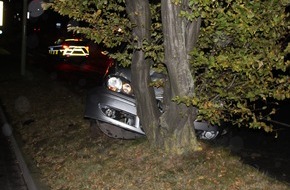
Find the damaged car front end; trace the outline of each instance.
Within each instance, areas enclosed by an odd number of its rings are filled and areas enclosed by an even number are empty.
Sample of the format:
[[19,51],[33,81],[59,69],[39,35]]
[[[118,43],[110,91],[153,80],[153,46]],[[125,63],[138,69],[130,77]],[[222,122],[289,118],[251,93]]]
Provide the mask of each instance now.
[[[131,72],[129,68],[123,68],[119,69],[113,69],[105,78],[104,85],[93,88],[88,93],[85,108],[85,118],[89,118],[91,127],[98,127],[107,135],[114,138],[127,139],[135,139],[146,135],[143,130],[138,116],[137,115],[136,101],[133,94],[133,90],[130,82],[131,80]],[[211,125],[205,121],[194,121],[193,126],[199,139],[211,140],[216,138],[220,132],[217,126]],[[156,98],[157,102],[162,104],[163,92],[163,88],[154,88]],[[157,73],[151,72],[151,79],[161,77]]]

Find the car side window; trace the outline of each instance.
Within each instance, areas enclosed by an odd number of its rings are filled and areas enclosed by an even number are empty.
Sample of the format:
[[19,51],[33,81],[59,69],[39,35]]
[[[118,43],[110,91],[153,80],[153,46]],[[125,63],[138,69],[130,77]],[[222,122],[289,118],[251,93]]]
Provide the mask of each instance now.
[[57,44],[55,45],[59,45],[64,41],[62,39],[59,39],[53,43]]

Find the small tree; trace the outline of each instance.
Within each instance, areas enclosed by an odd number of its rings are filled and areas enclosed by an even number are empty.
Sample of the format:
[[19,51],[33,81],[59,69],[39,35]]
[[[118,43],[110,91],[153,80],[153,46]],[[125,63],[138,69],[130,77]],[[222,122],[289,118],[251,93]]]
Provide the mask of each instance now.
[[[152,145],[164,149],[169,152],[180,153],[199,149],[192,126],[195,118],[204,118],[216,123],[222,120],[239,122],[249,121],[249,127],[260,127],[269,130],[266,124],[261,121],[261,117],[255,112],[249,108],[249,102],[268,98],[281,99],[289,98],[289,76],[281,74],[290,65],[283,57],[290,48],[281,49],[281,42],[286,34],[288,25],[285,12],[285,8],[288,2],[275,0],[259,2],[255,1],[250,2],[241,0],[237,1],[227,0],[223,1],[185,0],[161,0],[161,5],[159,1],[139,0],[117,0],[113,1],[101,0],[97,1],[87,0],[82,1],[72,0],[54,0],[52,6],[55,11],[81,21],[88,23],[88,27],[71,27],[72,31],[85,34],[87,38],[91,39],[98,43],[102,43],[108,47],[115,47],[125,42],[128,46],[127,51],[110,55],[126,65],[132,63],[132,79],[137,102],[137,110],[146,134]],[[149,75],[150,63],[153,59],[154,64],[163,63],[168,77],[164,85],[164,111],[162,115],[158,110]],[[279,71],[275,75],[274,71]]]

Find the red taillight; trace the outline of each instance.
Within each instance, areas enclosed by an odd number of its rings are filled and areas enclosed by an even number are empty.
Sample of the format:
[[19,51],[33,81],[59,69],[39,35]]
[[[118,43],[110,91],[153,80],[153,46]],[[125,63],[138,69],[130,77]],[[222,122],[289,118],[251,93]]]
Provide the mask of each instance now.
[[67,45],[62,45],[63,49],[68,49],[70,47]]

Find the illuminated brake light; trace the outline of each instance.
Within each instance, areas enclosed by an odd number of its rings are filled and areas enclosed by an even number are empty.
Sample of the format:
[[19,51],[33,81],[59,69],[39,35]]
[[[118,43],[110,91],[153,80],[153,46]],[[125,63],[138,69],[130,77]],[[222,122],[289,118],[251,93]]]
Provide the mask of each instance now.
[[61,46],[65,49],[69,49],[69,47],[70,46],[66,45]]

